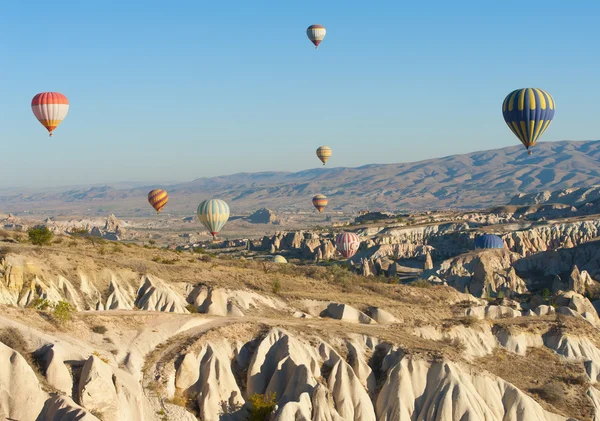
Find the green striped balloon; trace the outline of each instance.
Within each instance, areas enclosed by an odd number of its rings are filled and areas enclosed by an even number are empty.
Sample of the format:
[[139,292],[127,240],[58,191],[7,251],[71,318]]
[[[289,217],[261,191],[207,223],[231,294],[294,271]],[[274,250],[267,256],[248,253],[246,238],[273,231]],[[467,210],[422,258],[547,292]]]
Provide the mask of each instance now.
[[209,199],[211,200],[206,200],[200,203],[197,210],[197,216],[200,221],[208,230],[215,239],[217,234],[221,230],[229,218],[230,210],[228,205],[223,200],[217,199]]

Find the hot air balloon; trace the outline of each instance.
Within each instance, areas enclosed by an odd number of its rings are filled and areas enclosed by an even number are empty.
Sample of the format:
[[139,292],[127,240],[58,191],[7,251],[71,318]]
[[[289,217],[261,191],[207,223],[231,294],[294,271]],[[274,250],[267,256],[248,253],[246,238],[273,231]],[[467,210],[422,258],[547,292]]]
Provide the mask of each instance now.
[[161,189],[154,189],[148,193],[148,200],[152,207],[159,213],[160,213],[163,207],[167,204],[168,200],[168,195],[166,191]]
[[323,163],[323,166],[331,156],[332,154],[331,148],[327,146],[322,146],[317,149],[316,153],[318,157]]
[[67,115],[69,108],[69,103],[67,99],[63,94],[56,92],[45,92],[37,94],[32,100],[31,107],[35,116],[39,121],[49,132],[49,136],[53,136],[53,132]]
[[475,240],[475,247],[478,249],[485,249],[496,248],[501,249],[505,247],[503,240],[499,236],[491,234],[484,234],[479,236]]
[[230,212],[229,207],[223,200],[217,199],[209,199],[211,200],[206,200],[200,203],[197,210],[197,216],[201,223],[206,227],[213,237],[214,240],[218,232],[223,228],[229,217]]
[[530,147],[534,146],[537,140],[545,131],[554,117],[555,109],[555,103],[551,95],[543,90],[535,88],[523,88],[511,92],[505,99],[503,103],[502,110],[505,121],[514,134],[518,137],[531,155]]
[[336,248],[345,259],[352,257],[358,250],[360,245],[360,240],[358,236],[354,233],[344,232],[337,235],[335,240]]
[[274,263],[283,264],[287,263],[287,259],[284,257],[280,255],[275,255],[272,260]]
[[324,26],[317,24],[313,24],[307,28],[306,32],[309,39],[315,46],[317,50],[319,45],[322,42],[326,34],[326,30]]
[[313,206],[317,209],[319,213],[322,213],[323,209],[327,206],[328,202],[327,197],[321,194],[317,194],[319,195],[314,196],[312,200]]

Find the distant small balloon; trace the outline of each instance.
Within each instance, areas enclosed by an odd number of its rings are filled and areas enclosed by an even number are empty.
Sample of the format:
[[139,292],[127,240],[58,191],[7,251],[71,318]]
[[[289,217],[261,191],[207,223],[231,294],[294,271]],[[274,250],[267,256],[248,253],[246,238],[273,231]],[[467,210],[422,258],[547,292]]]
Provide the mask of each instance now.
[[318,157],[323,163],[323,166],[331,156],[332,155],[332,151],[330,147],[326,146],[322,146],[318,148],[316,152]]
[[45,92],[35,95],[31,102],[31,106],[33,113],[38,120],[49,132],[49,136],[53,136],[53,132],[65,118],[69,109],[69,103],[65,95],[57,92]]
[[319,213],[322,213],[323,209],[328,205],[328,200],[325,195],[319,194],[318,195],[314,196],[312,200],[313,206],[317,209]]
[[307,28],[306,32],[309,39],[315,46],[315,49],[318,49],[319,44],[322,42],[326,34],[326,30],[324,26],[317,24],[313,24]]
[[272,260],[274,263],[283,264],[287,263],[287,259],[284,257],[280,255],[275,255]]
[[534,146],[538,138],[543,134],[550,124],[555,114],[555,104],[554,100],[550,94],[543,90],[535,88],[524,88],[513,91],[505,98],[502,108],[503,116],[506,123],[511,130],[519,139],[523,144],[531,155],[530,148]]
[[167,204],[168,200],[168,195],[166,191],[161,189],[154,189],[148,193],[148,200],[152,207],[159,213],[160,213],[163,207]]

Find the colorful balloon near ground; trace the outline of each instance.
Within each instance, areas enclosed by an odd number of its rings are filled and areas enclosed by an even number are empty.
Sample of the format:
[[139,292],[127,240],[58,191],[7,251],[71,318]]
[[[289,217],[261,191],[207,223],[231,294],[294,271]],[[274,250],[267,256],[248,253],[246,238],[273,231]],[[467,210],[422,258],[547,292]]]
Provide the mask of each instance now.
[[69,109],[69,103],[65,95],[57,92],[45,92],[35,95],[31,102],[31,106],[33,113],[38,120],[49,132],[49,136],[53,136],[53,132],[65,118]]
[[211,200],[206,200],[200,203],[197,210],[197,215],[199,220],[208,230],[214,238],[223,227],[229,218],[230,210],[228,205],[223,200],[217,199],[209,199]]
[[332,154],[332,149],[327,146],[322,146],[317,149],[316,153],[318,157],[323,163],[323,166],[331,156]]
[[523,88],[511,92],[505,99],[503,103],[502,110],[504,119],[510,129],[521,141],[531,155],[530,148],[535,145],[536,141],[546,130],[554,117],[555,111],[555,104],[554,100],[550,94],[543,90],[535,88]]
[[317,24],[313,24],[307,28],[306,32],[309,39],[315,46],[315,49],[318,49],[319,44],[322,42],[326,34],[326,30],[324,26]]
[[274,263],[283,264],[288,263],[286,258],[280,255],[275,255],[272,260]]
[[328,200],[325,195],[319,194],[318,195],[314,196],[312,200],[313,206],[317,209],[319,213],[322,213],[323,209],[328,205]]
[[152,207],[159,213],[160,213],[163,207],[167,204],[168,200],[168,195],[166,191],[161,189],[154,189],[148,193],[148,200]]
[[478,236],[475,240],[475,248],[480,249],[499,248],[501,249],[505,247],[504,242],[499,236],[491,234],[485,234]]
[[344,232],[337,235],[335,240],[336,248],[340,253],[343,257],[347,259],[351,257],[358,251],[360,244],[360,240],[358,236],[354,233]]

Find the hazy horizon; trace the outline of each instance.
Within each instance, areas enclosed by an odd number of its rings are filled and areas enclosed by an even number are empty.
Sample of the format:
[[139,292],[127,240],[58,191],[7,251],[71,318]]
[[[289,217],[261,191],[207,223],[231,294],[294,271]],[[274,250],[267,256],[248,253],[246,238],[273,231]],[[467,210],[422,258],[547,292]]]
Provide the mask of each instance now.
[[[374,3],[333,1],[309,7],[305,4],[224,2],[208,4],[186,1],[175,4],[110,1],[100,4],[65,1],[48,9],[38,0],[26,4],[12,3],[5,6],[0,36],[11,41],[0,47],[7,61],[0,70],[0,121],[4,142],[0,188],[33,188],[115,183],[125,181],[148,184],[153,180],[190,180],[242,172],[293,171],[320,167],[314,151],[320,144],[332,147],[333,155],[327,166],[346,167],[416,161],[521,144],[504,124],[500,109],[504,96],[514,89],[528,86],[541,87],[552,94],[558,104],[555,119],[540,141],[598,138],[595,107],[600,88],[596,81],[600,59],[589,51],[595,51],[595,18],[600,10],[600,3],[585,2],[544,7],[514,1],[488,5],[475,2],[402,5],[389,1]],[[70,112],[51,139],[32,114],[30,99],[40,91],[60,91],[70,99]],[[523,24],[515,20],[514,7],[524,16],[535,16],[535,32],[543,34],[543,46],[530,49]],[[326,25],[327,35],[317,52],[305,36],[306,26],[315,23]],[[38,42],[55,36],[59,43]]]

